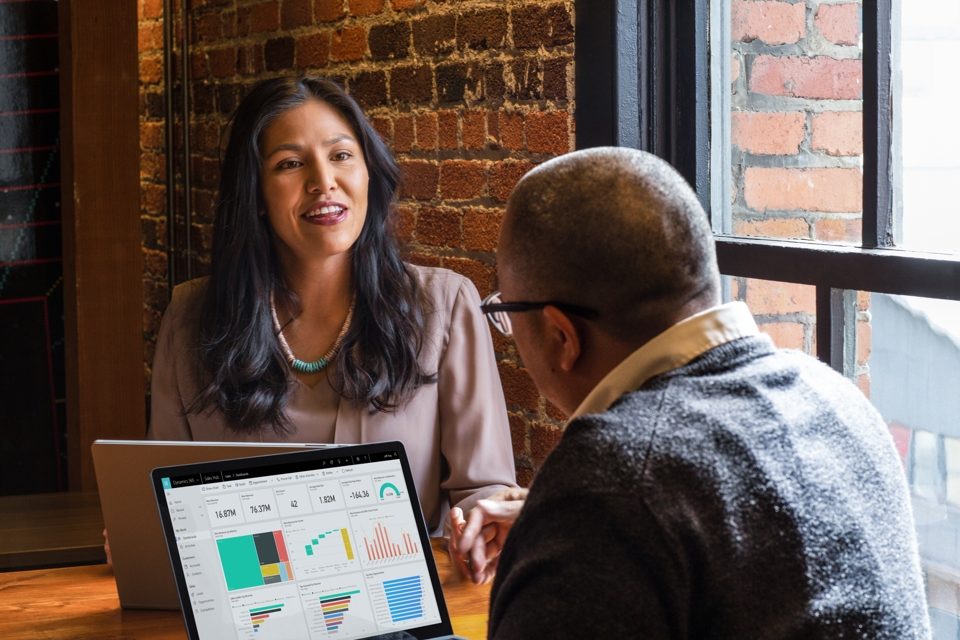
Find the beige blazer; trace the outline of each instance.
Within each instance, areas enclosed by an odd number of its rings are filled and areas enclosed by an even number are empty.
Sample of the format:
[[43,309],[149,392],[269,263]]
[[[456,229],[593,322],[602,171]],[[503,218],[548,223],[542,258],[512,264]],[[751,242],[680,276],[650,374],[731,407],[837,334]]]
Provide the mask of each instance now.
[[426,317],[425,338],[420,360],[424,372],[437,372],[438,383],[423,385],[408,402],[392,413],[371,413],[368,408],[339,397],[324,380],[311,388],[290,374],[291,392],[286,411],[293,424],[293,433],[281,438],[269,426],[254,434],[238,434],[229,429],[219,411],[186,415],[186,408],[200,390],[195,356],[196,316],[205,279],[197,279],[176,287],[161,324],[153,367],[150,438],[169,440],[234,441],[248,440],[309,442],[361,443],[399,439],[405,446],[429,530],[438,532],[451,505],[470,508],[476,500],[507,486],[515,486],[515,472],[509,425],[488,326],[479,309],[480,297],[471,281],[446,269],[410,266],[433,304]]

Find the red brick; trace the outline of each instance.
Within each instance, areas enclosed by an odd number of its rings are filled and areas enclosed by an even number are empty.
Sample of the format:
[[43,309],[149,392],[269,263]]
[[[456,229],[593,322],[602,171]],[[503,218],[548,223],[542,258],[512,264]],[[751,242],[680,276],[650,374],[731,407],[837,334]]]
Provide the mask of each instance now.
[[399,241],[407,244],[413,240],[417,217],[418,208],[414,205],[405,203],[397,205],[393,212],[392,218],[394,230]]
[[815,313],[815,290],[813,286],[764,280],[748,279],[745,286],[745,301],[755,315],[780,315],[794,313]]
[[443,267],[443,260],[438,256],[420,252],[410,254],[407,258],[411,263],[422,266],[437,267]]
[[463,114],[461,135],[464,149],[480,149],[484,148],[486,141],[486,113],[482,111],[470,111]]
[[217,78],[226,78],[235,75],[237,70],[237,50],[234,46],[221,49],[212,49],[207,51],[211,74]]
[[483,251],[492,252],[496,250],[503,213],[501,209],[469,208],[464,211],[462,222],[463,240],[463,248],[468,251]]
[[566,44],[573,41],[574,33],[573,22],[567,8],[560,4],[556,4],[549,7],[544,7],[528,3],[528,6],[519,7],[512,12],[513,33],[514,45],[518,48],[534,49],[541,46],[548,47]]
[[139,13],[139,19],[154,19],[163,17],[163,0],[142,0],[141,9]]
[[219,12],[213,11],[200,16],[193,22],[193,35],[196,41],[202,43],[213,43],[218,42],[223,36],[222,23],[222,17]]
[[798,322],[773,322],[759,324],[759,329],[770,336],[776,345],[781,348],[803,350],[805,329],[804,325]]
[[165,142],[165,128],[163,123],[157,122],[143,122],[140,126],[140,144],[142,149],[163,149]]
[[425,0],[392,0],[392,5],[393,9],[398,10],[404,10],[414,8],[419,6],[423,4]]
[[298,68],[303,69],[314,67],[322,67],[327,64],[329,56],[330,46],[330,32],[321,32],[299,37],[296,41],[295,51],[296,64]]
[[[166,196],[166,191],[165,186],[148,182],[145,182],[140,185],[140,205],[142,210],[148,214],[156,216],[161,216],[165,214]],[[165,243],[166,239],[165,232],[166,226],[166,222],[165,218],[159,218],[153,222],[153,226],[157,228],[156,237],[154,241],[159,244]],[[145,241],[150,239],[145,233]]]
[[756,57],[752,66],[749,82],[751,91],[768,95],[825,99],[862,99],[862,67],[860,59],[836,59],[823,56],[809,57],[785,57],[762,55]]
[[403,187],[402,192],[405,197],[411,197],[421,200],[429,200],[436,197],[439,174],[439,167],[435,164],[425,161],[406,161],[400,163],[403,179]]
[[492,164],[489,180],[490,190],[490,195],[500,202],[506,202],[520,178],[536,165],[526,161],[508,160]]
[[440,188],[441,198],[445,200],[450,199],[456,200],[476,198],[482,196],[486,188],[486,164],[482,162],[463,160],[451,160],[442,162],[440,170]]
[[835,218],[825,218],[816,220],[814,224],[814,238],[821,241],[828,242],[834,242],[850,244],[858,244],[862,236],[861,217],[858,215],[853,217]]
[[290,69],[295,64],[295,40],[291,37],[279,37],[272,38],[264,43],[264,61],[267,69],[271,71],[284,71]]
[[418,214],[416,225],[416,239],[419,243],[437,247],[450,247],[457,248],[462,247],[461,213],[459,209],[448,207],[423,207]]
[[869,309],[870,305],[871,292],[859,291],[857,293],[857,309],[860,311],[864,311]]
[[148,23],[140,23],[138,26],[138,49],[140,53],[162,49],[163,39],[163,32],[162,23],[158,22],[152,22]]
[[492,266],[474,259],[454,257],[442,258],[442,266],[461,274],[470,279],[475,285],[479,291],[491,291],[495,280],[495,272]]
[[281,27],[286,30],[309,25],[313,23],[313,13],[311,9],[311,0],[282,0],[281,9]]
[[869,321],[859,320],[856,325],[856,362],[862,366],[868,363],[872,348],[872,327]]
[[376,116],[371,118],[371,123],[385,143],[396,151],[394,135],[393,120],[387,116]]
[[140,176],[141,182],[148,181],[164,182],[166,179],[165,155],[163,153],[149,152],[142,152],[140,156]]
[[869,374],[862,374],[856,377],[856,385],[869,400],[870,396],[870,378]]
[[569,114],[565,111],[557,112],[532,112],[527,115],[525,123],[527,147],[528,151],[560,155],[572,150],[570,142],[569,127]]
[[527,423],[521,416],[515,413],[509,413],[508,418],[510,427],[512,448],[515,454],[524,454],[528,453],[527,448]]
[[858,212],[862,206],[862,171],[855,168],[828,168],[794,169],[750,167],[746,169],[744,193],[747,205],[756,211],[777,210],[797,210],[827,212]]
[[380,12],[383,8],[383,0],[349,0],[349,9],[352,16],[368,16]]
[[805,3],[801,2],[796,3],[765,1],[734,0],[732,7],[731,21],[732,37],[733,41],[750,42],[758,39],[767,44],[778,45],[797,43],[805,34]]
[[530,446],[531,456],[535,465],[540,466],[545,459],[553,450],[559,442],[563,435],[563,431],[555,425],[548,424],[535,423],[531,425],[530,434]]
[[536,471],[532,466],[532,462],[524,457],[515,457],[516,476],[517,482],[520,487],[529,488],[532,484]]
[[426,56],[433,56],[451,53],[455,49],[456,41],[456,14],[440,14],[426,17],[413,23],[413,37],[414,47],[419,54]]
[[405,153],[410,151],[414,142],[414,118],[410,115],[397,116],[394,120],[394,133],[392,146],[395,152]]
[[322,22],[331,22],[339,20],[345,15],[344,4],[344,0],[315,0],[315,16],[317,21]]
[[801,218],[778,218],[774,219],[751,220],[747,219],[736,219],[734,225],[734,234],[743,236],[785,239],[809,239],[810,235],[809,223]]
[[499,115],[499,127],[501,145],[506,149],[514,151],[524,150],[524,115],[520,112],[507,112],[501,111]]
[[458,45],[462,48],[467,48],[481,50],[494,50],[504,45],[507,31],[508,16],[505,8],[499,8],[459,14],[456,29]]
[[270,32],[278,30],[280,26],[279,5],[277,0],[270,0],[265,2],[249,7],[249,33],[261,33]]
[[536,410],[539,404],[540,395],[525,369],[519,368],[511,362],[502,361],[497,364],[507,404],[508,410]]
[[158,83],[162,81],[163,77],[163,61],[161,55],[144,55],[139,57],[139,73],[141,82],[147,84]]
[[144,273],[155,278],[165,278],[167,274],[167,252],[144,249]]
[[805,118],[803,113],[793,112],[788,113],[735,111],[731,114],[732,120],[732,143],[744,151],[757,154],[791,155],[797,153],[805,135]]
[[821,4],[817,10],[815,21],[817,27],[825,39],[839,45],[858,45],[861,28],[860,8],[859,3],[848,3],[846,4]]
[[817,151],[822,151],[831,155],[842,156],[858,156],[863,154],[863,114],[859,112],[825,112],[818,114],[814,114],[812,118],[812,148]]
[[198,49],[190,52],[190,65],[192,77],[197,78],[205,77],[209,74],[207,61],[207,57],[205,53],[205,49]]
[[334,31],[332,41],[330,59],[337,61],[355,61],[363,58],[366,50],[366,32],[363,26],[354,26],[352,27],[347,27]]
[[415,115],[416,144],[417,148],[423,150],[436,150],[438,147],[438,115],[434,112],[428,112]]
[[459,148],[458,133],[458,116],[456,111],[448,110],[438,112],[439,137],[438,144],[438,149],[453,150]]
[[222,33],[224,38],[232,38],[236,37],[238,32],[237,15],[237,11],[226,11],[221,14],[221,23]]

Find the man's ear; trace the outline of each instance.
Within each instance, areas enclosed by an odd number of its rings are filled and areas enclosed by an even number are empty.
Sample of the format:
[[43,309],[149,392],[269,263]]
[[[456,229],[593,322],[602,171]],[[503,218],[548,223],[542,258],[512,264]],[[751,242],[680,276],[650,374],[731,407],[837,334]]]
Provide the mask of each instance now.
[[546,335],[552,340],[558,349],[559,365],[560,369],[565,372],[571,372],[581,354],[581,339],[576,327],[571,321],[567,315],[555,307],[548,305],[542,311],[545,322]]

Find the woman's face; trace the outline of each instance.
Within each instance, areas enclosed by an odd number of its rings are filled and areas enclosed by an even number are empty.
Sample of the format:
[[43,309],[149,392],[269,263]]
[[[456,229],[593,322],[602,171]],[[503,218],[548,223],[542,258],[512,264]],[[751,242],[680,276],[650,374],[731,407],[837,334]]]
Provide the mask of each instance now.
[[369,176],[360,142],[349,124],[336,109],[319,100],[313,99],[278,116],[262,133],[260,148],[262,153],[261,186],[269,223],[274,232],[282,263],[303,263],[338,255],[347,255],[360,234],[366,217]]

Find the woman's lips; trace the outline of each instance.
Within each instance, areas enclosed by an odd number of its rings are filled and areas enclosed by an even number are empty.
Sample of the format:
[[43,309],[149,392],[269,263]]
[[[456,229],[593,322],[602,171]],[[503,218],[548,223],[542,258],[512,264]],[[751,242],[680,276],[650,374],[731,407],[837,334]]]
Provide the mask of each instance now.
[[307,223],[324,226],[329,226],[338,224],[347,218],[348,212],[348,208],[338,203],[328,203],[312,208],[301,216]]

